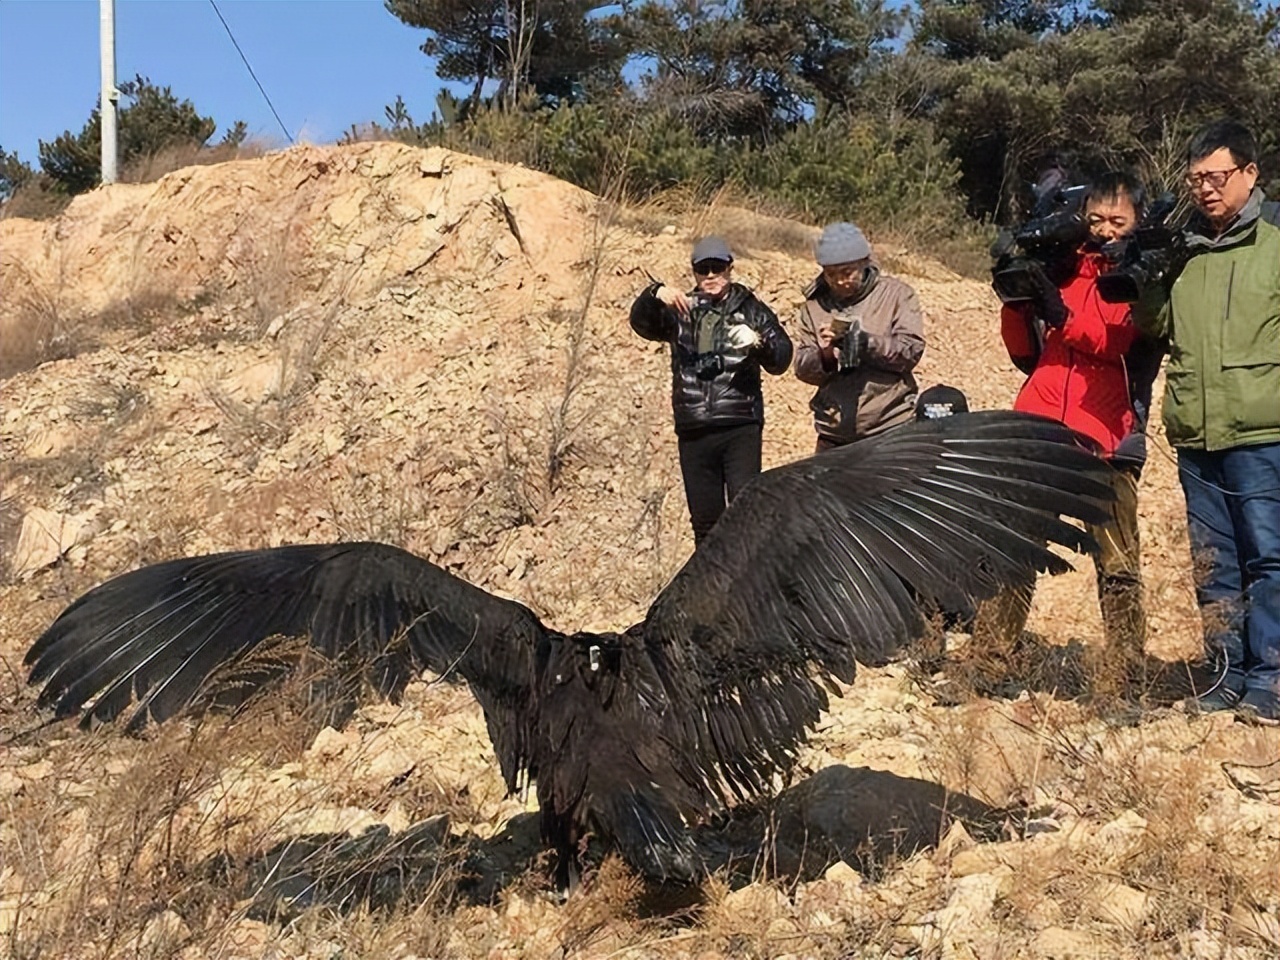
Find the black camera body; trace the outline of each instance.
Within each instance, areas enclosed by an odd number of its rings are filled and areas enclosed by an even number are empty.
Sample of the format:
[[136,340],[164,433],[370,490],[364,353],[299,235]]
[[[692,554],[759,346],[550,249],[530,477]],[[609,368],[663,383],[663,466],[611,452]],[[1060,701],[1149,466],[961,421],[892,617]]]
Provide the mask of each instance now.
[[1052,185],[1038,192],[1031,219],[1014,229],[1002,231],[990,250],[994,260],[991,285],[1003,303],[1032,303],[1041,321],[1051,326],[1061,325],[1066,320],[1066,309],[1058,289],[1058,279],[1065,279],[1075,262],[1076,251],[1091,236],[1083,215],[1085,185],[1062,188]]
[[712,380],[725,371],[725,360],[723,355],[718,353],[705,353],[694,356],[693,369],[696,377],[701,380]]
[[1165,193],[1153,203],[1132,235],[1104,246],[1103,253],[1115,265],[1112,269],[1100,275],[1097,281],[1099,295],[1108,303],[1134,303],[1141,299],[1146,290],[1164,282],[1169,276],[1178,272],[1186,261],[1185,236],[1181,226],[1173,222],[1172,215],[1177,205],[1175,196]]

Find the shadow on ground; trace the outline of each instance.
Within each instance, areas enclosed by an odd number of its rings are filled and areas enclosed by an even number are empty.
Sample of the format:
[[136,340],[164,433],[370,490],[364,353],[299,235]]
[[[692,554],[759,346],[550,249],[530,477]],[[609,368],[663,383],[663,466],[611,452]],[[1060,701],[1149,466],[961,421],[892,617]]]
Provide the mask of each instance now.
[[[937,783],[870,769],[833,765],[794,785],[769,802],[737,808],[732,815],[694,831],[708,872],[721,875],[735,889],[763,876],[788,884],[816,879],[834,862],[843,860],[873,880],[895,861],[936,845],[954,821],[961,821],[976,839],[993,839],[1001,834],[1006,814],[975,799],[948,791]],[[238,876],[237,896],[253,899],[250,914],[259,918],[287,918],[318,904],[344,911],[360,904],[383,910],[406,900],[420,901],[435,896],[462,903],[490,903],[507,887],[534,873],[531,886],[546,885],[543,851],[536,814],[521,814],[492,838],[449,835],[447,817],[437,815],[394,835],[387,827],[372,828],[357,838],[344,834],[317,834],[292,838],[249,862],[237,865],[221,860],[208,868],[227,882]],[[700,889],[652,885],[639,908],[645,913],[678,912],[699,904]],[[594,848],[587,857],[597,861],[606,851]]]
[[921,648],[912,659],[908,672],[940,705],[951,706],[979,697],[1014,699],[1026,691],[1048,694],[1060,699],[1088,699],[1104,712],[1120,703],[1136,709],[1166,707],[1190,697],[1201,696],[1213,689],[1220,680],[1223,664],[1204,661],[1166,661],[1145,654],[1131,662],[1118,663],[1101,656],[1077,639],[1064,645],[1050,643],[1036,633],[1024,632],[1012,650],[998,656],[967,648],[954,655],[944,654],[937,648]]

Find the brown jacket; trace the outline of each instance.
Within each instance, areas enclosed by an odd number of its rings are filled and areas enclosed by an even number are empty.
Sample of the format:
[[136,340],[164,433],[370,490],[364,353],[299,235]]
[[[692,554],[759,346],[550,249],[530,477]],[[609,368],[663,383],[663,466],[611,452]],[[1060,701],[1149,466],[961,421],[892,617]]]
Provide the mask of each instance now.
[[[924,352],[923,316],[915,291],[903,281],[873,272],[864,283],[863,290],[851,303],[837,304],[821,279],[816,282],[800,312],[794,339],[796,344],[794,369],[799,380],[819,387],[811,402],[818,436],[839,445],[881,432],[912,419],[918,388],[912,372]],[[832,317],[857,318],[868,335],[866,356],[856,369],[840,372],[835,361],[824,358],[818,341],[817,329],[830,324]]]

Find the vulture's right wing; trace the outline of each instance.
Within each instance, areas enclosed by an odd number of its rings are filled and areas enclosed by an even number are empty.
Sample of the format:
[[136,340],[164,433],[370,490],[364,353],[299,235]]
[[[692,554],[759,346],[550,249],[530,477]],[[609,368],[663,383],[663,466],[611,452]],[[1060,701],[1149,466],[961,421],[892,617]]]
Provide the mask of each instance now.
[[671,687],[673,738],[689,745],[703,783],[725,784],[737,794],[757,794],[793,762],[796,748],[824,708],[831,675],[851,683],[856,661],[879,662],[924,630],[920,599],[959,610],[1042,571],[1058,573],[1071,567],[1045,545],[1052,542],[1084,553],[1097,547],[1081,529],[1061,518],[1102,522],[1111,493],[1107,465],[1075,444],[1072,432],[1056,421],[1016,413],[992,411],[908,424],[881,435],[768,471],[741,492],[694,555],[653,603],[643,627],[645,649]]
[[45,682],[39,700],[63,718],[85,709],[83,722],[112,720],[135,701],[130,728],[177,714],[201,693],[209,678],[245,663],[252,683],[254,653],[273,637],[305,637],[320,654],[387,696],[397,696],[416,670],[427,667],[441,673],[455,671],[467,680],[485,709],[492,737],[509,784],[528,758],[525,721],[520,718],[531,694],[535,646],[546,633],[533,613],[518,603],[497,598],[419,557],[387,544],[365,542],[290,546],[179,559],[141,568],[103,583],[72,603],[26,653],[31,683]]

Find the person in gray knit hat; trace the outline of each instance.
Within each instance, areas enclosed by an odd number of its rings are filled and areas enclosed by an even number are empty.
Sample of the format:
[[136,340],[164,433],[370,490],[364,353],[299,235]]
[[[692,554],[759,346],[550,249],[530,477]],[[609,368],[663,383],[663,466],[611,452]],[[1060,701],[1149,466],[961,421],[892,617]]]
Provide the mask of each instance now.
[[923,315],[915,291],[904,282],[881,273],[864,233],[853,223],[839,222],[826,225],[815,247],[815,258],[822,272],[805,292],[806,300],[796,324],[795,373],[800,380],[819,388],[809,404],[814,414],[818,453],[872,435],[913,419],[918,390],[913,371],[924,351]]

